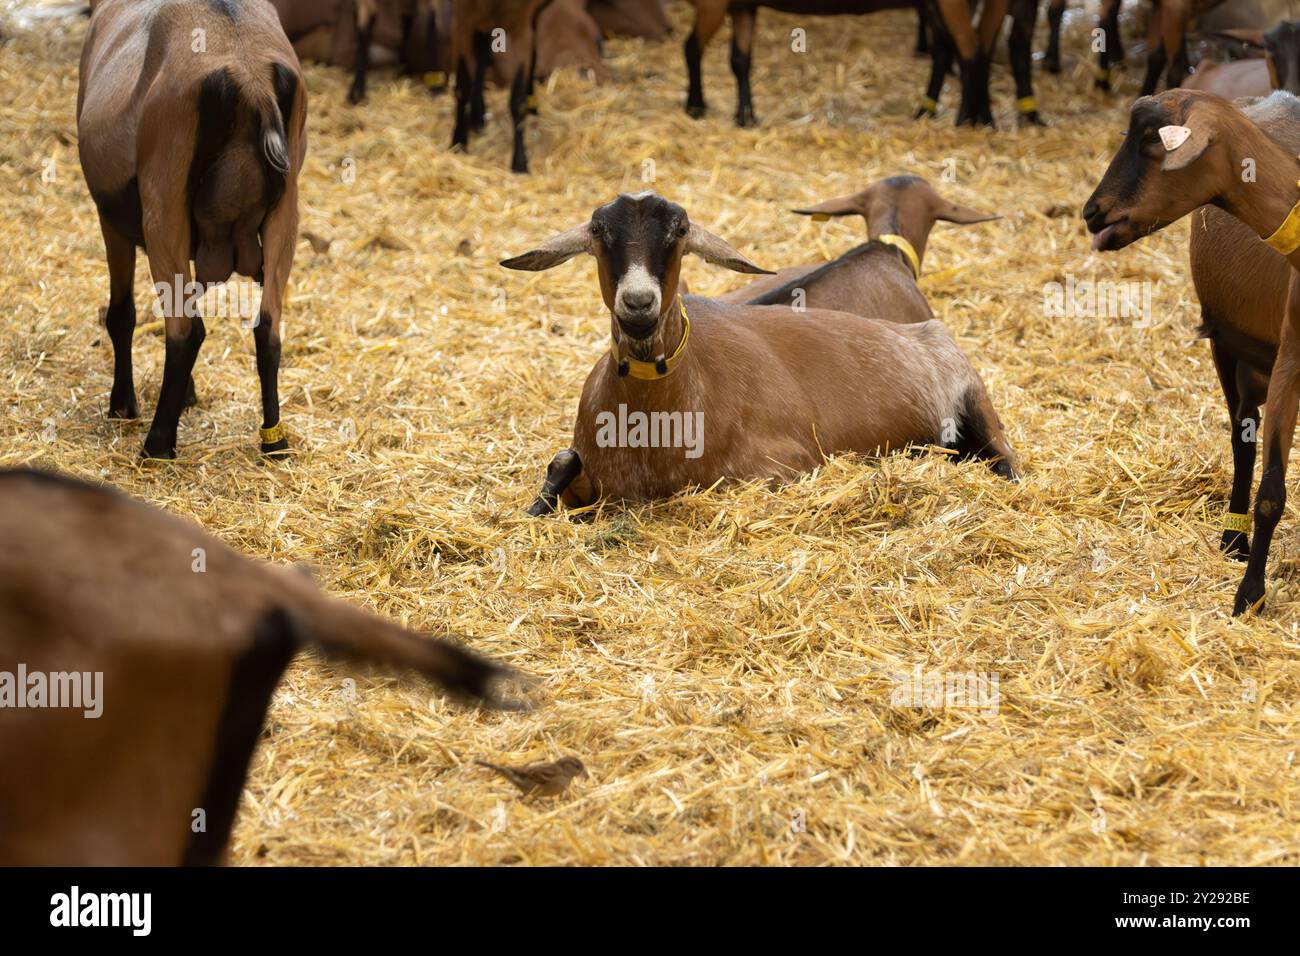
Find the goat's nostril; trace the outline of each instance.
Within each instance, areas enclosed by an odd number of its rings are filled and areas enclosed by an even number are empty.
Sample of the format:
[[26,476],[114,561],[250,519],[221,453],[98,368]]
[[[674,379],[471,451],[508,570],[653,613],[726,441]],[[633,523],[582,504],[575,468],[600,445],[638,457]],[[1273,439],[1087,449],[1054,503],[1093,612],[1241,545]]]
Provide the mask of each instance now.
[[623,303],[627,308],[635,310],[643,310],[651,306],[654,301],[654,296],[653,292],[644,290],[626,292],[623,296]]

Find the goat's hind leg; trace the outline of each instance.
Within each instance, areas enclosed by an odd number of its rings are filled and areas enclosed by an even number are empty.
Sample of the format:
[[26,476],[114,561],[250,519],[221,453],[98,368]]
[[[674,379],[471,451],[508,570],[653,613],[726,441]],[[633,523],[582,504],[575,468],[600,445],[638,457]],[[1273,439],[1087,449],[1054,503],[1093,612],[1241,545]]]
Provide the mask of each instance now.
[[136,250],[133,241],[120,233],[102,214],[100,218],[110,276],[110,301],[104,316],[104,322],[114,353],[114,375],[109,405],[108,418],[132,420],[140,417],[133,379],[132,351],[136,312],[133,296],[133,285]]
[[942,434],[941,441],[942,445],[956,451],[958,460],[976,459],[987,462],[994,473],[1009,481],[1019,482],[1014,452],[1006,438],[1002,424],[994,409],[986,391],[981,383],[970,388],[965,395],[959,421],[943,423],[943,430],[947,433],[950,427],[955,434]]

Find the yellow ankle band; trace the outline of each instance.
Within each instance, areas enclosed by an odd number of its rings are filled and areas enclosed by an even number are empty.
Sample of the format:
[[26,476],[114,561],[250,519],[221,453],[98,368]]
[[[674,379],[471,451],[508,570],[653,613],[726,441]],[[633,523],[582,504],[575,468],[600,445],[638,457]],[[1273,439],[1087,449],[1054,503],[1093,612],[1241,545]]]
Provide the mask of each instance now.
[[286,432],[282,421],[269,428],[259,428],[260,441],[264,444],[273,444],[286,438]]

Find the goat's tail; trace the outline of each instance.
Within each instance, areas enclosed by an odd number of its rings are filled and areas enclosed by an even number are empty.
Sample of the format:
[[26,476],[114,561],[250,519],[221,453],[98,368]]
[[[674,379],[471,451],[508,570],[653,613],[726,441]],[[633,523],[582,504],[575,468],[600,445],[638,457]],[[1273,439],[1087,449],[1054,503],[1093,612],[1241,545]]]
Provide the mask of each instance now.
[[298,78],[290,68],[279,62],[273,62],[270,67],[270,86],[260,82],[247,84],[241,91],[242,96],[259,117],[259,145],[268,175],[281,181],[288,175],[293,161],[287,128],[293,114],[293,104],[298,92]]
[[[284,582],[294,595],[286,605],[297,639],[331,656],[362,664],[374,664],[394,671],[412,670],[461,700],[506,709],[529,709],[529,682],[510,668],[491,662],[456,643],[415,634],[375,614],[326,596],[307,580]],[[299,572],[286,570],[284,574],[297,576]]]

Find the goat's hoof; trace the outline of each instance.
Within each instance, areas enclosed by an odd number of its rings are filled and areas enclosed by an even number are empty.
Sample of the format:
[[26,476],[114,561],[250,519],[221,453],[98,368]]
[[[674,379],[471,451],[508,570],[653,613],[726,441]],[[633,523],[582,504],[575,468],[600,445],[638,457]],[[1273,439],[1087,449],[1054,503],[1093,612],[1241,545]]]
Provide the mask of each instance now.
[[520,174],[528,174],[530,170],[527,160],[516,157],[512,160],[511,169],[513,173]]
[[1262,581],[1256,581],[1246,578],[1241,583],[1236,594],[1233,611],[1234,618],[1251,611],[1258,613],[1262,612],[1264,605],[1265,589]]
[[1020,480],[1019,476],[1010,462],[1003,458],[993,463],[991,470],[1000,477],[1012,483],[1018,483]]
[[349,89],[347,96],[348,102],[353,105],[358,105],[364,102],[366,95],[364,89],[354,86]]
[[1228,531],[1224,530],[1219,547],[1227,557],[1237,561],[1244,561],[1248,559],[1249,553],[1249,539],[1245,533],[1238,531]]
[[288,459],[290,455],[288,451],[289,446],[286,438],[282,438],[272,443],[260,443],[260,450],[262,455],[272,460],[280,461]]
[[1046,70],[1049,74],[1058,75],[1063,71],[1059,59],[1048,59],[1045,65]]
[[120,403],[111,401],[108,413],[108,419],[123,420],[135,420],[139,418],[139,411],[137,403],[133,396],[129,401]]
[[756,115],[752,109],[746,110],[741,110],[737,111],[736,120],[736,125],[740,128],[750,128],[755,127],[759,124]]
[[1111,82],[1107,79],[1097,79],[1094,83],[1094,88],[1099,91],[1110,93],[1112,89]]
[[540,517],[552,514],[555,510],[555,503],[547,500],[545,496],[539,496],[527,510],[526,513],[532,517]]
[[707,107],[703,104],[692,104],[688,103],[686,107],[686,112],[688,116],[694,119],[702,119],[707,113]]
[[174,445],[168,446],[161,444],[153,445],[147,440],[140,454],[141,461],[172,461],[178,457]]

